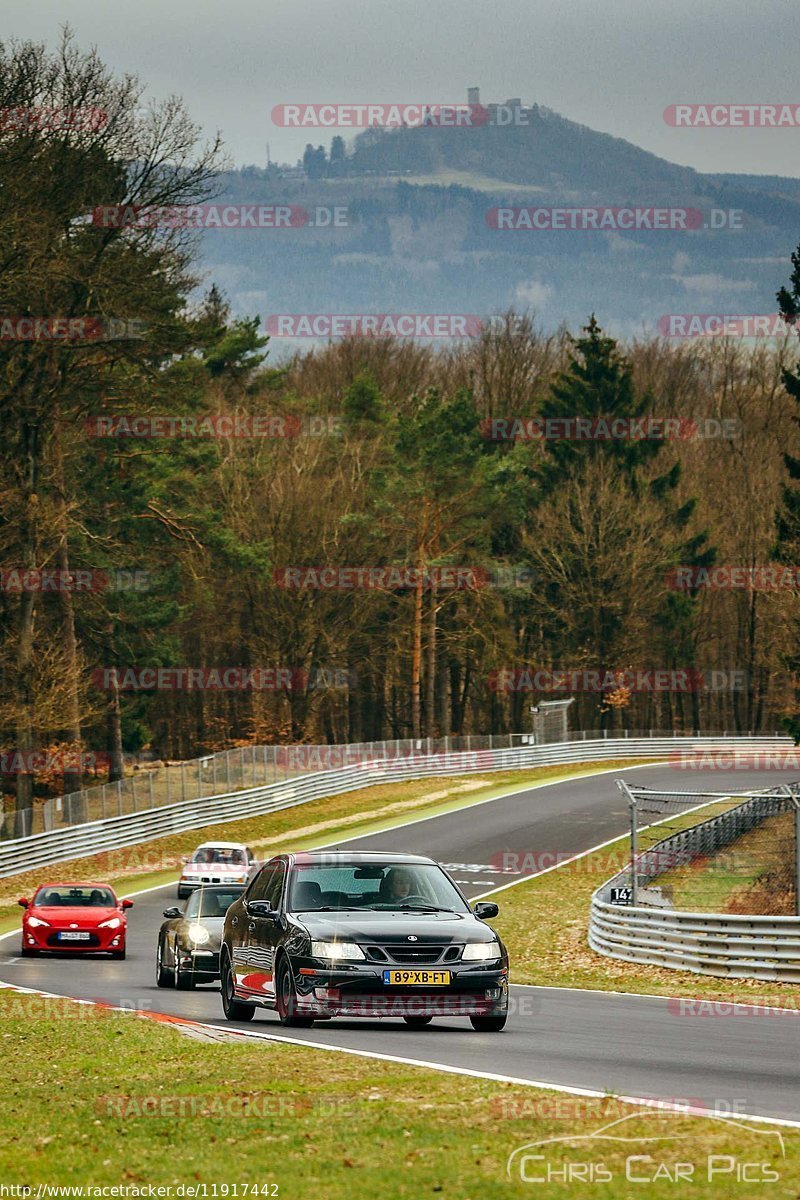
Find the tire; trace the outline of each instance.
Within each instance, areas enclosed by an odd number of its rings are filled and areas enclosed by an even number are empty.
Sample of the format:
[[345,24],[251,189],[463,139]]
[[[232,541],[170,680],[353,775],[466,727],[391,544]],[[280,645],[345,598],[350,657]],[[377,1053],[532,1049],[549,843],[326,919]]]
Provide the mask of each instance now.
[[297,1015],[297,996],[291,971],[288,960],[284,957],[280,961],[277,972],[275,985],[276,993],[276,1006],[281,1024],[286,1027],[303,1028],[310,1028],[313,1024],[313,1017],[301,1016]]
[[175,974],[175,985],[178,990],[192,990],[196,985],[196,979],[193,971],[184,971],[177,967]]
[[432,1016],[419,1015],[407,1015],[403,1017],[404,1022],[411,1028],[415,1029],[422,1028],[428,1025],[432,1022],[433,1018]]
[[156,983],[158,988],[169,988],[173,986],[174,982],[172,974],[164,965],[163,961],[164,949],[163,941],[159,940],[157,955],[156,970]]
[[124,960],[126,957],[126,947],[121,950],[111,952],[111,958],[119,960]]
[[35,956],[38,952],[37,950],[28,948],[23,946],[20,950],[20,956],[25,957],[31,957]]
[[507,1019],[507,1014],[503,1013],[496,1015],[474,1015],[469,1018],[474,1029],[479,1032],[499,1032],[505,1027]]
[[255,1013],[255,1005],[244,1003],[235,998],[233,987],[233,979],[229,961],[225,953],[221,957],[221,992],[223,1009],[226,1019],[230,1021],[248,1021],[252,1019]]

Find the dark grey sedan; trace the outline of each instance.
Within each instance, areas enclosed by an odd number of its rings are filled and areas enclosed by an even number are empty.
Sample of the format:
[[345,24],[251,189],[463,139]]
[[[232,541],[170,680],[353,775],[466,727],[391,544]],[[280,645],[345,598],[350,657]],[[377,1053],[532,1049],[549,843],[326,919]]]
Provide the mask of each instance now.
[[201,886],[191,893],[183,908],[175,906],[164,910],[165,921],[159,930],[156,970],[157,987],[175,987],[179,989],[190,989],[198,983],[211,982],[219,978],[219,957],[220,943],[226,910],[242,895],[244,885],[223,885]]

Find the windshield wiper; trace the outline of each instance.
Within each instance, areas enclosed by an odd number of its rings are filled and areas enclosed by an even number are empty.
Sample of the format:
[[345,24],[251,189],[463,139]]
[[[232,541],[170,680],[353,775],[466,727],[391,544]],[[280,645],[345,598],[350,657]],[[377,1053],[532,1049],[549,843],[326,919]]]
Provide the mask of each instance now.
[[362,909],[349,906],[323,906],[318,908],[293,910],[299,912],[319,912],[342,911],[362,911]]
[[457,910],[431,905],[414,905],[402,904],[396,906],[392,911],[432,912],[456,913]]

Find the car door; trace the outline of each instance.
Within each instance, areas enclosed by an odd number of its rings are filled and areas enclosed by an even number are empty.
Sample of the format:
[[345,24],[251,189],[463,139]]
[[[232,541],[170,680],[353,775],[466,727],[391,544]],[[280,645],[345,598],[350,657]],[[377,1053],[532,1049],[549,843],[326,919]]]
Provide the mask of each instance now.
[[[277,917],[267,917],[256,914],[248,914],[248,930],[252,938],[251,949],[251,964],[256,965],[260,978],[260,993],[271,999],[275,998],[274,973],[274,963],[277,944],[282,932],[282,925]],[[261,899],[267,903],[276,914],[280,910],[286,875],[286,863],[281,861],[274,866],[266,883]]]
[[241,911],[237,916],[231,945],[233,970],[237,989],[261,996],[265,995],[263,975],[268,974],[263,969],[264,961],[259,952],[255,919],[248,909],[252,902],[266,899],[266,892],[276,871],[276,864],[268,864],[261,871],[243,895]]

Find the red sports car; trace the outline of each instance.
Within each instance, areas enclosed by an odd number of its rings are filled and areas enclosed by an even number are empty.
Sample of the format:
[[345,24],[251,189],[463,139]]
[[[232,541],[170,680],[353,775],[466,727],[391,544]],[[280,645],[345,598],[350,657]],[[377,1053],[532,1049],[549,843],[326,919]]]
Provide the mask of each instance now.
[[31,900],[22,897],[18,902],[23,908],[21,955],[27,956],[44,952],[58,951],[108,953],[114,958],[125,959],[127,922],[124,910],[132,907],[133,901],[127,899],[119,900],[111,887],[104,884],[48,884],[39,887]]

